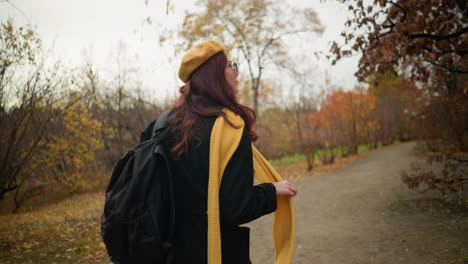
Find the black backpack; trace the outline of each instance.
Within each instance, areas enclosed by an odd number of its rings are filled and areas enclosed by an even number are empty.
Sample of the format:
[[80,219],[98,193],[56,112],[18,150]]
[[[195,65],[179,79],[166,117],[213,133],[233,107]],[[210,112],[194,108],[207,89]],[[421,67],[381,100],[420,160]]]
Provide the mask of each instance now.
[[162,142],[167,136],[168,130],[165,124],[170,111],[165,111],[157,120],[152,122],[149,128],[152,133],[151,138],[140,143],[119,160],[115,167],[105,194],[105,200],[104,211],[101,217],[101,234],[112,263],[124,264],[173,263],[173,239],[175,218],[172,177],[167,152]]

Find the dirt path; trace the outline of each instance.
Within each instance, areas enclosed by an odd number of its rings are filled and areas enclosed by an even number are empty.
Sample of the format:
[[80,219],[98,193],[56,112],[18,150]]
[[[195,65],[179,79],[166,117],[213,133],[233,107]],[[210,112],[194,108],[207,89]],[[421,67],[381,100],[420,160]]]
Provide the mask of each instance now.
[[[301,193],[295,198],[297,225],[296,247],[293,263],[334,264],[360,264],[369,263],[388,264],[403,263],[420,264],[467,263],[468,259],[468,216],[463,213],[453,213],[444,209],[438,210],[423,205],[437,201],[432,199],[441,197],[431,193],[421,194],[410,190],[401,183],[399,171],[407,167],[414,158],[412,154],[414,143],[407,143],[392,146],[373,152],[345,168],[334,173],[311,178],[306,178],[296,182]],[[273,263],[273,244],[271,236],[272,217],[268,216],[251,223],[251,259],[254,264]]]

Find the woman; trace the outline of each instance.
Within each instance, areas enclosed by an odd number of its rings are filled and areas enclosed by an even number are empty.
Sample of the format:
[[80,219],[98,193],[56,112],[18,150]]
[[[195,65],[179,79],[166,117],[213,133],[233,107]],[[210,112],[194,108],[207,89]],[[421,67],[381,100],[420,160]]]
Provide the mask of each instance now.
[[253,128],[255,115],[251,109],[238,103],[236,98],[238,69],[237,64],[228,59],[221,44],[210,39],[190,49],[184,57],[179,70],[179,77],[186,84],[180,88],[180,96],[173,106],[173,111],[168,120],[171,137],[167,144],[172,160],[172,166],[174,178],[176,211],[175,263],[208,263],[207,248],[208,241],[208,188],[210,164],[210,140],[212,129],[218,116],[230,123],[223,109],[227,109],[240,116],[245,124],[240,141],[224,170],[219,190],[219,218],[221,238],[222,263],[250,263],[249,254],[249,229],[240,225],[275,211],[277,207],[277,196],[296,196],[297,188],[286,181],[253,185],[253,175],[252,143],[257,137]]

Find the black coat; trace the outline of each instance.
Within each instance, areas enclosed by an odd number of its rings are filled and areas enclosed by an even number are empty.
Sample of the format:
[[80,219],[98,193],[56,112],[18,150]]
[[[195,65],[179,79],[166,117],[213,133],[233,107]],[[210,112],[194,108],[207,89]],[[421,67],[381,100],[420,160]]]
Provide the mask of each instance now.
[[[207,264],[207,203],[209,168],[209,145],[211,133],[216,117],[206,117],[200,119],[194,127],[194,137],[190,140],[187,154],[180,159],[171,161],[174,178],[174,189],[176,209],[175,254],[176,263]],[[242,264],[251,263],[249,257],[249,228],[238,226],[242,224],[247,223],[276,210],[276,190],[272,183],[253,185],[253,166],[251,142],[248,131],[244,129],[240,143],[228,164],[223,175],[219,194],[222,254],[223,264],[230,263]],[[141,141],[149,138],[153,123],[141,134]],[[175,145],[178,139],[171,137],[167,144],[168,149]]]

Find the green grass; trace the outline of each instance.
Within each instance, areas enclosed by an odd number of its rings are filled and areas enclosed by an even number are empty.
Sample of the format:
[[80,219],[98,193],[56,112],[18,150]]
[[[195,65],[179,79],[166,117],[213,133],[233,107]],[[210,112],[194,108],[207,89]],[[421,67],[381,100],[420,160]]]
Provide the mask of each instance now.
[[[306,157],[304,153],[297,153],[295,154],[288,154],[281,157],[277,159],[272,159],[268,160],[271,164],[276,165],[287,165],[295,163],[306,160]],[[337,147],[332,150],[331,150],[327,149],[323,150],[317,150],[314,154],[314,158],[316,159],[320,159],[322,155],[329,155],[331,151],[332,151],[337,155],[341,155],[347,152],[349,148],[347,147],[341,146],[343,147]],[[369,145],[365,144],[360,144],[358,147],[358,153],[361,153],[366,152],[370,150]],[[378,147],[381,147],[381,144],[379,143]]]
[[279,161],[283,164],[292,164],[301,161],[306,160],[306,156],[304,154],[300,153],[296,154],[290,155],[286,155],[280,158]]

